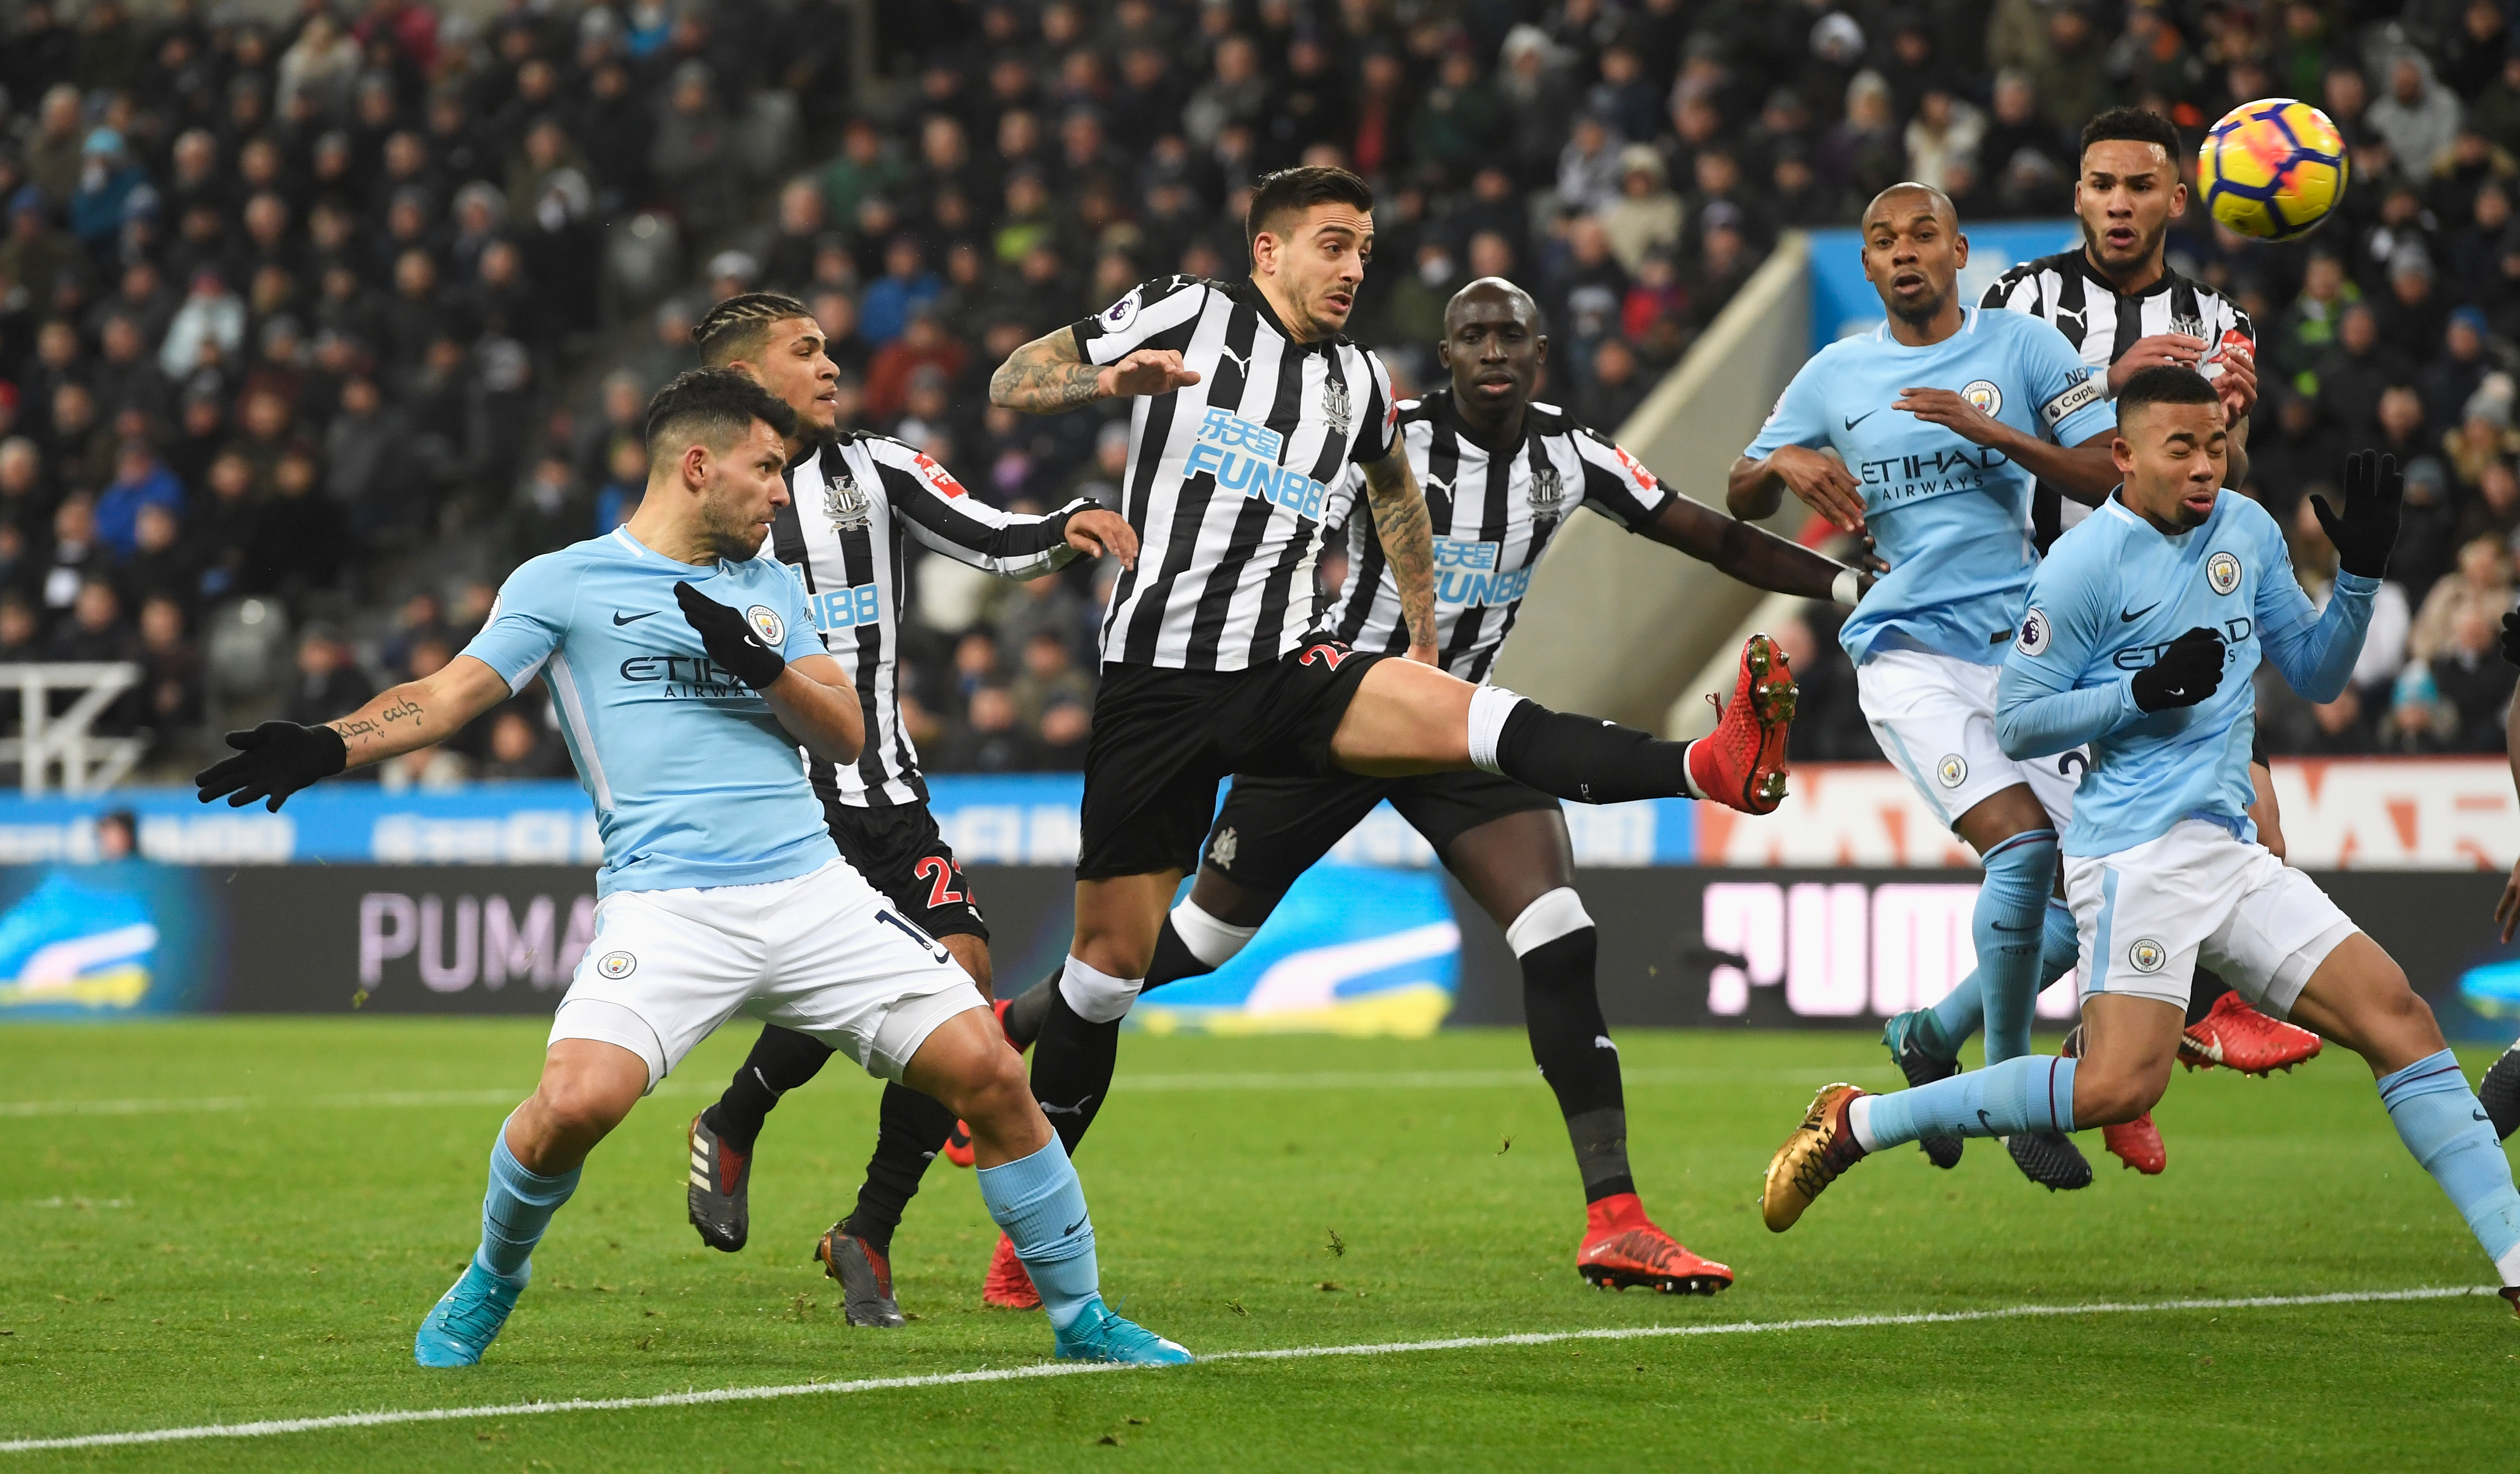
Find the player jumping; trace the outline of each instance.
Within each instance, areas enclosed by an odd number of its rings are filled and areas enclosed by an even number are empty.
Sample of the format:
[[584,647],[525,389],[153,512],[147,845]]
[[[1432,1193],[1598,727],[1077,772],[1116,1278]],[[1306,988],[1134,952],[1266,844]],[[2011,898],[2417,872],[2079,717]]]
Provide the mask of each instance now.
[[2394,460],[2366,452],[2349,459],[2342,514],[2315,504],[2341,563],[2334,594],[2322,614],[2297,585],[2278,524],[2251,500],[2222,492],[2227,426],[2214,388],[2188,368],[2138,370],[2121,392],[2114,457],[2126,482],[2097,514],[2060,539],[2038,574],[2000,682],[1998,725],[2005,751],[2023,760],[2088,743],[2092,755],[2062,848],[2082,964],[2084,1049],[2079,1058],[2025,1055],[1918,1088],[1877,1096],[1841,1083],[1824,1088],[1768,1167],[1762,1216],[1773,1230],[1789,1228],[1829,1183],[1868,1153],[1932,1133],[1978,1137],[2131,1120],[2158,1102],[2178,1056],[2190,975],[2201,959],[2274,1017],[2294,1016],[2365,1057],[2400,1138],[2465,1218],[2520,1313],[2520,1203],[2508,1162],[2431,1012],[2396,963],[2301,871],[2286,868],[2256,843],[2246,814],[2255,668],[2267,659],[2309,700],[2332,700],[2348,682],[2399,525],[2401,480]]
[[[2184,208],[2186,196],[2177,162],[2182,152],[2175,123],[2148,109],[2117,107],[2095,115],[2083,129],[2075,203],[2084,243],[2074,249],[2016,265],[1988,289],[1980,306],[2037,316],[2067,335],[2084,363],[2104,374],[2111,398],[2140,367],[2192,367],[2216,386],[2230,437],[2228,484],[2245,482],[2248,418],[2257,396],[2252,325],[2246,313],[2212,287],[2172,270],[2166,259],[2167,224]],[[2317,1036],[2252,1009],[2240,996],[2208,975],[2198,979],[2181,1057],[2193,1068],[2221,1064],[2261,1075],[2300,1063],[2319,1051]],[[1890,1019],[1883,1038],[1912,1086],[1956,1073],[1960,1047],[1984,1022],[1981,981],[1973,973],[1935,1005]],[[2166,1148],[2149,1116],[2104,1128],[2103,1142],[2128,1166],[2155,1175],[2167,1166]],[[2043,483],[2034,491],[2033,521],[2042,550],[2088,512],[2083,504]],[[2283,857],[2271,773],[2262,749],[2251,752],[2252,818],[2271,853]],[[2043,948],[2037,987],[2042,990],[2073,969],[2074,947],[2071,929],[2058,927]],[[1938,1166],[1957,1164],[1958,1141],[1925,1142]]]
[[[1556,1097],[1573,1144],[1589,1211],[1576,1268],[1596,1285],[1711,1293],[1731,1284],[1730,1269],[1689,1252],[1646,1216],[1631,1175],[1619,1060],[1595,992],[1596,929],[1573,886],[1571,844],[1557,799],[1498,775],[1459,771],[1399,779],[1238,777],[1206,838],[1194,888],[1164,919],[1143,987],[1214,972],[1246,946],[1291,885],[1380,802],[1388,800],[1504,931],[1522,967],[1524,1008],[1534,1058]],[[1435,632],[1443,667],[1469,682],[1485,677],[1513,624],[1533,568],[1565,519],[1582,506],[1766,590],[1853,603],[1866,582],[1854,569],[1671,493],[1627,453],[1552,405],[1532,400],[1549,348],[1533,298],[1508,281],[1473,281],[1451,299],[1439,351],[1452,385],[1401,406],[1401,445],[1426,497],[1436,536]],[[1398,652],[1409,641],[1400,592],[1372,527],[1331,510],[1326,524],[1347,523],[1353,550],[1346,584],[1320,623],[1360,648]],[[1044,985],[1007,1005],[1006,1029],[1019,1045],[1031,1043],[1058,990]],[[1083,1109],[1061,1124],[1071,1144],[1088,1130],[1111,1086],[1109,1071],[1083,1082]]]
[[391,689],[356,713],[324,727],[273,722],[227,738],[240,751],[198,776],[201,799],[281,802],[311,782],[440,741],[542,674],[606,841],[595,936],[557,1010],[541,1082],[493,1141],[479,1250],[421,1324],[414,1355],[427,1367],[474,1364],[501,1330],[529,1277],[531,1251],[577,1184],[584,1157],[705,1036],[740,1010],[825,1040],[876,1074],[935,1096],[971,1123],[982,1195],[1043,1292],[1060,1358],[1154,1363],[1189,1362],[1185,1350],[1112,1314],[1100,1299],[1093,1231],[1081,1185],[969,975],[841,861],[797,757],[798,743],[828,763],[856,762],[866,737],[860,696],[816,635],[801,580],[759,551],[788,493],[781,476],[796,421],[786,405],[739,373],[698,369],[660,390],[647,417],[652,474],[638,513],[614,533],[528,560],[508,578],[488,624],[441,673]]
[[[1438,667],[1430,514],[1399,445],[1400,410],[1379,360],[1341,335],[1373,245],[1372,192],[1347,169],[1309,165],[1268,175],[1255,187],[1245,219],[1252,276],[1233,286],[1179,276],[1144,283],[1102,313],[1019,348],[993,375],[992,401],[1027,413],[1056,413],[1115,396],[1134,400],[1123,512],[1145,543],[1139,565],[1120,578],[1102,625],[1102,664],[1085,778],[1073,944],[1038,1037],[1033,1087],[1055,1120],[1067,1127],[1110,1075],[1120,1019],[1141,988],[1181,876],[1195,865],[1223,778],[1401,777],[1476,768],[1563,798],[1598,803],[1688,794],[1761,814],[1782,798],[1784,741],[1796,692],[1783,658],[1764,635],[1746,643],[1733,699],[1710,738],[1675,743],[1589,717],[1552,711],[1498,687],[1471,684]],[[1361,648],[1310,620],[1314,558],[1331,485],[1355,464],[1407,626],[1406,658]]]
[[[2096,502],[2115,480],[2108,462],[2112,416],[2103,384],[2055,329],[2032,316],[1966,307],[1956,292],[1969,251],[1950,200],[1939,191],[1912,183],[1883,191],[1864,212],[1863,263],[1888,313],[1880,330],[1824,347],[1797,373],[1758,436],[1732,469],[1728,500],[1736,517],[1761,518],[1775,512],[1787,488],[1844,531],[1868,530],[1891,569],[1845,622],[1839,639],[1857,667],[1859,699],[1876,739],[1938,817],[1981,857],[1986,871],[1971,926],[1988,1013],[1988,1060],[2028,1053],[2043,943],[2071,942],[2071,916],[2052,899],[2059,826],[2070,812],[2080,754],[2017,763],[1999,747],[1994,725],[1996,671],[2038,559],[2030,529],[2034,478]],[[2087,1186],[2091,1167],[2060,1134],[2011,1137],[2009,1152],[2029,1179],[2052,1189]],[[1938,1166],[1958,1161],[1958,1141],[1939,1147]]]
[[[992,981],[987,928],[976,898],[927,807],[927,789],[900,711],[897,663],[908,541],[1001,576],[1026,580],[1052,573],[1083,554],[1110,553],[1126,564],[1135,558],[1137,538],[1119,516],[1082,498],[1039,517],[1006,514],[970,496],[944,467],[913,447],[885,436],[842,431],[836,422],[836,371],[810,309],[792,297],[760,291],[731,297],[712,308],[692,334],[705,365],[737,369],[782,398],[798,418],[786,477],[789,494],[771,524],[770,550],[802,578],[825,648],[851,672],[869,739],[854,764],[804,756],[829,830],[843,857],[906,917],[942,944],[987,997]],[[891,1235],[929,1163],[954,1134],[955,1114],[926,1094],[890,1081],[881,1094],[876,1146],[852,1211],[820,1238],[815,1256],[843,1289],[843,1316],[851,1325],[904,1325],[888,1268]],[[720,1099],[692,1120],[687,1213],[704,1242],[727,1253],[742,1249],[748,1235],[748,1181],[758,1133],[780,1096],[813,1078],[834,1051],[813,1036],[774,1024],[766,1026]]]

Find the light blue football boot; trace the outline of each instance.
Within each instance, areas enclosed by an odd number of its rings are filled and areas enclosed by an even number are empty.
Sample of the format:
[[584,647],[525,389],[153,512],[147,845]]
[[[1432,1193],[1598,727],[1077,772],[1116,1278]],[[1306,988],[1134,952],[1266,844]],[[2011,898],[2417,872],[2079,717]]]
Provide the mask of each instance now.
[[1058,1359],[1153,1365],[1188,1364],[1195,1360],[1187,1349],[1115,1314],[1097,1296],[1088,1302],[1081,1315],[1065,1329],[1056,1332],[1056,1354]]
[[530,1271],[513,1280],[489,1272],[473,1261],[426,1317],[415,1338],[415,1360],[424,1367],[453,1367],[476,1364],[492,1341],[499,1335],[530,1276]]

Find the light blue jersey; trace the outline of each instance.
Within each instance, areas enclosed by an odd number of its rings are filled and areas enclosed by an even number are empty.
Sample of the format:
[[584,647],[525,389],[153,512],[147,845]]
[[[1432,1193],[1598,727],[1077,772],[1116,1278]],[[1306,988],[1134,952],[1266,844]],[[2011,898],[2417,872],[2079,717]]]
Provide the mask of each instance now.
[[541,673],[550,686],[569,752],[597,810],[606,858],[598,893],[762,883],[807,874],[837,857],[795,745],[761,695],[711,663],[676,601],[674,584],[688,580],[704,596],[744,612],[757,634],[790,660],[825,653],[800,583],[788,566],[767,557],[706,567],[666,558],[619,529],[529,560],[509,575],[489,622],[462,652],[492,666],[516,692]]
[[[2259,505],[2236,492],[2224,491],[2204,525],[2167,536],[2113,497],[2052,546],[2030,590],[2026,614],[2003,663],[1998,691],[1997,737],[2007,755],[2028,760],[2089,742],[2092,754],[2060,847],[2067,856],[2103,858],[2150,841],[2190,817],[2222,824],[2243,838],[2255,837],[2246,813],[2254,794],[2248,770],[2254,730],[2253,674],[2269,658],[2297,692],[2315,702],[2331,701],[2344,689],[2361,648],[2378,580],[2341,572],[2326,611],[2319,613],[2295,580],[2279,526]],[[2226,670],[2214,695],[2193,706],[2145,714],[2133,700],[2132,682],[2176,637],[2197,627],[2218,629],[2228,642]]]
[[2114,427],[2104,383],[2052,325],[2025,314],[1967,308],[1959,332],[1930,347],[1907,347],[1882,329],[1827,345],[1799,371],[1744,455],[1761,459],[1785,446],[1833,447],[1858,480],[1875,549],[1892,568],[1864,597],[1841,630],[1841,644],[1859,666],[1875,647],[1924,648],[1978,665],[2000,664],[2038,558],[2031,531],[2032,473],[2006,457],[1890,405],[1910,386],[1954,389],[2009,426],[2071,446]]

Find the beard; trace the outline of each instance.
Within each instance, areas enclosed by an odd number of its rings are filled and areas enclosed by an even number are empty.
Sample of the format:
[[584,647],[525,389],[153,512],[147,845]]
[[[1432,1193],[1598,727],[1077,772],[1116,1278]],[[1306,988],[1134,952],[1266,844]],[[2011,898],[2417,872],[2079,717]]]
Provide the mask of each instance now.
[[1947,289],[1920,299],[1911,305],[1888,304],[1888,313],[1912,327],[1922,327],[1930,323],[1943,309],[1950,299],[1951,291]]
[[[2151,259],[2160,252],[2167,231],[2167,217],[2148,233],[2139,233],[2136,247],[2126,259],[2128,263],[2138,264]],[[2109,261],[2104,239],[2086,222],[2082,227],[2088,252],[2093,261]]]

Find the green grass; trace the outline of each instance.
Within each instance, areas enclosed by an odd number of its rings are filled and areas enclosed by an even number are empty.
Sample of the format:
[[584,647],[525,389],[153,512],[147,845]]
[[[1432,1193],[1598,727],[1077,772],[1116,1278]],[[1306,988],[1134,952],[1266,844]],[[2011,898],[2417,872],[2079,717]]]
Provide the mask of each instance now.
[[[2171,1173],[2143,1181],[2105,1158],[2093,1190],[2055,1196],[2027,1185],[1990,1142],[1946,1176],[1904,1148],[1855,1172],[1789,1235],[1768,1235],[1753,1207],[1761,1168],[1820,1081],[1888,1082],[1879,1048],[1855,1035],[1631,1034],[1623,1038],[1636,1172],[1660,1222],[1741,1276],[1714,1300],[1594,1292],[1571,1270],[1581,1207],[1562,1129],[1516,1035],[1477,1030],[1422,1043],[1129,1038],[1121,1083],[1083,1159],[1110,1299],[1198,1352],[1992,1308],[2479,1284],[2491,1272],[2455,1215],[2397,1143],[2359,1062],[2336,1051],[2277,1082],[2182,1074],[2162,1110]],[[540,1056],[532,1023],[219,1020],[0,1032],[5,1101],[228,1099],[230,1108],[45,1114],[2,1106],[17,1163],[0,1221],[0,1440],[271,1418],[947,1372],[1043,1360],[1042,1319],[980,1308],[977,1285],[994,1235],[968,1176],[939,1164],[895,1245],[906,1330],[852,1330],[808,1256],[813,1237],[846,1207],[872,1139],[876,1085],[837,1063],[774,1118],[753,1181],[753,1246],[736,1258],[706,1252],[683,1222],[683,1123],[741,1057],[748,1026],[708,1044],[602,1148],[537,1257],[537,1280],[485,1366],[449,1374],[412,1365],[411,1332],[472,1246],[489,1136]],[[1483,1348],[799,1397],[752,1404],[518,1416],[144,1447],[0,1454],[0,1468],[606,1470],[1958,1468],[2509,1468],[2519,1424],[2520,1326],[2495,1299],[2122,1315]]]

